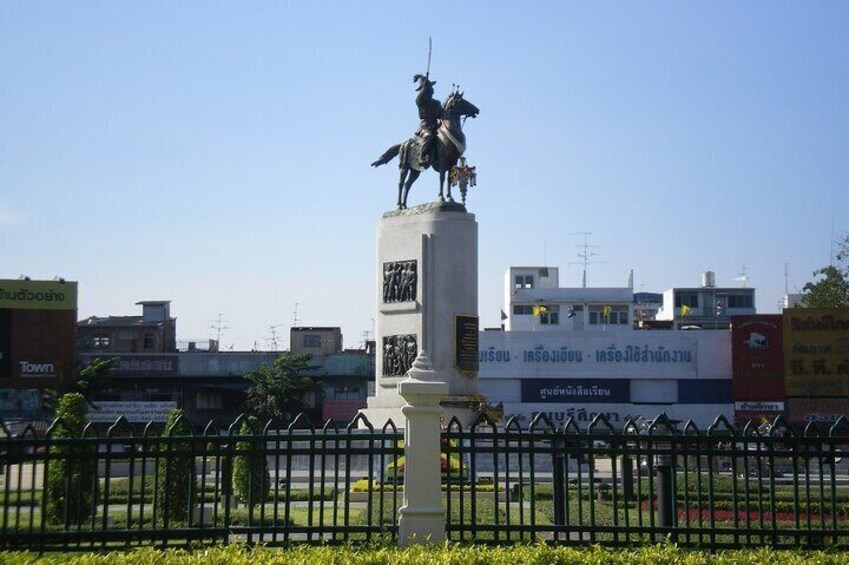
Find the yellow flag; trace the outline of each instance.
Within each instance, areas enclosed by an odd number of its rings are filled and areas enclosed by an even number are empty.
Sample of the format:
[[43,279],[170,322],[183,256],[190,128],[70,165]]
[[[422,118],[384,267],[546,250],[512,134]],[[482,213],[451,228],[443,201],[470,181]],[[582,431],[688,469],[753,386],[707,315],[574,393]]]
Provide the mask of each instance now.
[[607,316],[612,312],[612,307],[608,305],[605,305],[603,308],[603,313],[606,317]]
[[686,316],[690,311],[691,309],[690,307],[686,305],[682,305],[681,310],[681,312],[682,316]]
[[533,316],[538,317],[543,313],[547,312],[547,308],[544,306],[533,306],[532,311]]

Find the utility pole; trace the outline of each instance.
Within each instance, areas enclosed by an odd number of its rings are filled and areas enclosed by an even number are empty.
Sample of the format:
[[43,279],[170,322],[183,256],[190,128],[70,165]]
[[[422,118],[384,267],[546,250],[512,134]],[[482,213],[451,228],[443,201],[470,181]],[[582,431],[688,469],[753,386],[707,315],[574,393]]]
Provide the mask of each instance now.
[[587,288],[587,266],[591,264],[599,264],[604,262],[602,261],[590,261],[591,258],[600,255],[591,249],[598,249],[600,246],[588,244],[588,236],[593,234],[591,232],[575,232],[568,234],[583,236],[583,243],[576,246],[583,250],[578,254],[578,258],[582,261],[574,262],[569,263],[582,265],[582,288]]

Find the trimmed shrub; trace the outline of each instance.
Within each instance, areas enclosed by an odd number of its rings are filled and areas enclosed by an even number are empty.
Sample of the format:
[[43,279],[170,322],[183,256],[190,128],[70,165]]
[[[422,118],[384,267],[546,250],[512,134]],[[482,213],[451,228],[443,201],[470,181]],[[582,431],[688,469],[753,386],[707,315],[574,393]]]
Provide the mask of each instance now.
[[[234,494],[243,502],[251,506],[265,502],[269,499],[270,485],[270,473],[262,439],[244,440],[236,443],[233,467],[233,478]],[[258,419],[251,415],[244,420],[239,431],[239,435],[244,436],[259,434],[260,430]]]
[[[49,461],[46,491],[47,500],[46,509],[48,521],[54,524],[82,524],[92,515],[95,489],[97,484],[96,470],[95,445],[55,445],[50,447],[51,457],[58,457]],[[85,417],[86,409],[86,400],[80,393],[70,393],[60,397],[57,403],[56,416],[62,423],[55,428],[52,438],[82,438],[84,428],[88,422]]]
[[[197,492],[195,483],[194,458],[191,451],[192,445],[191,439],[187,437],[185,441],[175,441],[162,444],[157,455],[156,476],[157,485],[156,500],[158,522],[173,525],[187,523],[192,509],[197,504]],[[170,413],[163,432],[163,437],[175,437],[188,436],[192,433],[190,427],[184,418],[180,418],[183,414],[182,409],[173,409]]]

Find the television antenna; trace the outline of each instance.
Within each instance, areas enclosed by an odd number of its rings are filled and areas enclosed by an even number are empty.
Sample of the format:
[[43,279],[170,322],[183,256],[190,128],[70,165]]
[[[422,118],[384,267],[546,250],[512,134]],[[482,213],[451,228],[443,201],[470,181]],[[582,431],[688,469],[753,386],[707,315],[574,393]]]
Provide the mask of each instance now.
[[298,327],[299,323],[298,312],[299,303],[295,301],[294,305],[293,318],[293,327]]
[[278,339],[277,328],[281,327],[284,324],[279,324],[275,325],[269,325],[271,337],[266,340],[271,346],[274,352],[278,352]]
[[591,258],[600,255],[591,249],[598,249],[599,245],[592,245],[588,244],[588,236],[593,234],[590,232],[586,232],[575,232],[568,234],[583,236],[583,243],[576,246],[583,250],[578,254],[578,258],[582,261],[572,262],[568,264],[577,264],[582,265],[583,269],[582,276],[582,287],[587,288],[587,266],[591,264],[600,264],[605,262],[603,261],[590,261]]
[[735,278],[736,281],[740,281],[742,283],[742,287],[746,289],[747,282],[749,278],[746,271],[746,267],[745,264],[742,268],[741,273],[736,277]]
[[221,343],[221,336],[224,331],[231,328],[225,324],[229,321],[223,319],[223,314],[219,312],[217,319],[210,321],[210,328],[216,331],[216,339],[220,349]]

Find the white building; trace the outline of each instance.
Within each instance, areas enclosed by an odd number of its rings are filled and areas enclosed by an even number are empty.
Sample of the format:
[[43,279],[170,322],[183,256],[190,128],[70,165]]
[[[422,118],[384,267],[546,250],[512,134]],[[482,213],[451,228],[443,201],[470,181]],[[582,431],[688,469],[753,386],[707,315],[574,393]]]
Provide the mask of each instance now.
[[537,413],[543,413],[560,426],[571,416],[578,425],[585,428],[596,414],[605,414],[613,426],[620,428],[629,417],[651,418],[664,411],[675,420],[691,420],[703,430],[720,414],[733,421],[731,331],[677,331],[683,324],[667,324],[668,330],[636,330],[635,318],[653,314],[652,310],[673,312],[677,298],[691,300],[688,293],[696,291],[685,321],[692,325],[710,318],[705,312],[716,307],[717,300],[725,300],[728,308],[712,327],[728,323],[728,315],[754,313],[754,289],[718,289],[704,286],[697,289],[671,289],[664,293],[661,307],[654,298],[649,305],[636,302],[631,279],[627,287],[595,288],[560,288],[557,267],[511,267],[505,276],[503,330],[481,333],[480,350],[479,390],[491,404],[503,403],[505,418],[515,417],[525,427]]
[[676,326],[696,326],[706,329],[729,329],[731,315],[752,315],[756,313],[755,302],[755,288],[737,287],[715,287],[715,277],[713,271],[706,271],[703,275],[702,285],[698,287],[677,287],[666,290],[663,294],[663,304],[656,316],[657,320],[675,321]]
[[627,287],[597,288],[564,288],[559,286],[559,269],[555,267],[511,267],[506,271],[504,288],[503,327],[504,331],[585,331],[602,328],[609,331],[630,330],[634,317],[632,280]]

